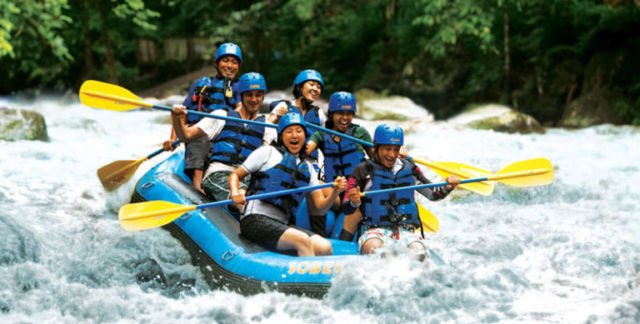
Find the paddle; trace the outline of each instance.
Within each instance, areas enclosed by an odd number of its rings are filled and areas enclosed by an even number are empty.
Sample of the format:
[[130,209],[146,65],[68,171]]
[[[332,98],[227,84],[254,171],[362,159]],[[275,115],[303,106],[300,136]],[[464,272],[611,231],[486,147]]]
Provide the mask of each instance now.
[[[486,176],[461,180],[459,184],[471,183],[483,181],[497,181],[509,185],[517,187],[522,187],[537,186],[549,184],[553,181],[553,167],[548,159],[542,158],[539,158],[512,163],[495,174],[491,174]],[[369,191],[361,193],[362,197],[369,195],[385,194],[405,190],[415,190],[427,188],[441,187],[446,186],[449,182],[442,182],[438,183],[434,183],[384,189]]]
[[439,221],[434,214],[433,214],[418,202],[417,206],[418,206],[419,217],[424,230],[436,233],[439,229],[440,226]]
[[[412,158],[414,162],[424,165],[428,167],[442,177],[446,178],[451,175],[455,175],[462,179],[465,179],[492,174],[490,171],[456,162],[430,162],[416,158]],[[491,195],[494,188],[494,184],[489,182],[476,182],[472,183],[461,184],[459,187],[485,196]]]
[[[139,108],[150,108],[168,111],[172,111],[172,107],[161,105],[156,105],[146,102],[128,90],[119,86],[108,83],[92,80],[87,80],[82,85],[79,93],[82,104],[91,107],[116,111],[127,111]],[[229,121],[233,121],[260,126],[276,128],[278,125],[256,121],[205,113],[191,110],[187,110],[186,113],[206,117],[215,118]]]
[[[108,191],[113,191],[126,182],[134,175],[140,164],[164,152],[163,147],[138,160],[121,160],[115,161],[101,167],[97,170],[97,174],[104,188]],[[177,140],[171,144],[173,148],[178,145],[181,141]]]
[[[119,220],[122,227],[128,231],[132,231],[148,229],[162,226],[172,222],[187,212],[196,210],[197,209],[201,210],[212,207],[227,205],[233,203],[233,199],[226,200],[190,206],[163,201],[152,201],[129,204],[122,206],[119,211]],[[269,198],[278,196],[311,191],[324,188],[333,187],[337,183],[326,183],[321,185],[310,186],[254,195],[246,197],[246,201]]]

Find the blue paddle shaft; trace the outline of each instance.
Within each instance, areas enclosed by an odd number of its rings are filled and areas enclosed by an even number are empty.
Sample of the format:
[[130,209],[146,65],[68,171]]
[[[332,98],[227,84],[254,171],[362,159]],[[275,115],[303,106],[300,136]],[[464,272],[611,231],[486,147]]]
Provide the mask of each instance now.
[[[270,198],[278,196],[311,191],[324,188],[333,187],[335,183],[325,183],[320,185],[289,189],[275,192],[266,193],[255,195],[249,196],[245,198],[246,201],[253,200]],[[197,209],[204,209],[217,206],[221,206],[234,203],[232,199],[228,199],[226,200],[202,204],[196,206]]]
[[[161,148],[148,155],[146,156],[148,157],[145,158],[150,159],[156,156],[165,151],[164,148]],[[172,142],[171,147],[172,145],[172,148],[177,146],[180,142],[180,140],[175,140],[177,141]]]
[[375,146],[371,143],[340,132],[325,128],[315,124],[309,123],[306,125],[317,130],[338,136],[344,138],[344,139],[352,141],[362,145],[366,147],[371,147]]
[[[239,118],[210,114],[197,111],[190,110],[186,110],[186,113],[200,116],[205,117],[220,119],[228,121],[233,121],[248,124],[273,128],[277,128],[277,125],[256,121],[251,120],[247,120]],[[172,111],[172,108],[167,106],[161,105],[153,105],[152,108],[162,110],[168,111]]]
[[[393,188],[377,190],[364,192],[365,196],[381,194],[396,192],[406,190],[417,190],[426,188],[445,187],[449,182],[441,182],[439,183],[422,184],[418,185],[408,186]],[[461,179],[460,184],[470,183],[477,182],[486,181],[489,179],[486,177],[479,177],[475,178],[462,180]]]

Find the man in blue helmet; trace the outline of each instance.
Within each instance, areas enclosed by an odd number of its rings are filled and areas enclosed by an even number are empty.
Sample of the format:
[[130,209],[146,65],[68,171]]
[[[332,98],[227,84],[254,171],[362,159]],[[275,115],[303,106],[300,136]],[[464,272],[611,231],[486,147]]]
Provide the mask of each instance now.
[[[238,92],[238,86],[235,80],[242,62],[242,55],[240,47],[233,43],[222,43],[214,54],[214,64],[217,74],[213,77],[203,77],[196,81],[191,87],[188,94],[183,103],[187,110],[201,111],[207,113],[215,113],[219,111],[227,112],[235,109],[239,101]],[[203,173],[207,166],[207,159],[210,148],[210,143],[206,137],[191,139],[185,149],[185,173],[191,176],[195,189],[203,191],[202,185]],[[186,115],[186,121],[188,125],[195,125],[203,118],[195,115]],[[171,150],[171,144],[176,138],[175,130],[172,129],[170,140],[164,142],[165,150]]]
[[[362,232],[358,240],[361,254],[369,254],[391,241],[395,240],[408,247],[421,259],[428,254],[423,235],[416,233],[416,229],[421,229],[421,225],[415,198],[414,190],[408,190],[387,194],[374,195],[369,197],[361,198],[361,191],[367,191],[414,185],[418,183],[430,183],[417,166],[409,160],[400,158],[400,149],[404,142],[403,130],[399,127],[394,125],[380,124],[374,132],[374,151],[373,158],[358,165],[349,179],[349,186],[344,198],[343,209],[346,215],[340,238],[346,240],[352,240],[359,224]],[[443,199],[456,187],[460,180],[455,176],[451,176],[446,179],[449,184],[442,188],[418,190],[422,195],[433,201]]]
[[[204,175],[203,186],[205,193],[216,201],[229,199],[228,175],[241,164],[255,150],[263,145],[271,144],[276,138],[276,132],[274,128],[255,125],[250,125],[239,122],[210,118],[204,118],[194,125],[189,126],[187,121],[188,112],[183,105],[175,105],[172,114],[173,125],[179,138],[184,141],[188,141],[199,138],[205,138],[209,144],[208,150],[210,151],[209,164]],[[265,116],[257,113],[263,102],[267,87],[264,77],[258,73],[251,72],[242,75],[238,83],[238,90],[241,100],[237,108],[233,110],[216,110],[214,114],[256,121],[265,122]],[[248,182],[243,184],[241,189],[245,189]]]
[[[306,123],[310,123],[324,127],[327,119],[323,111],[313,104],[314,101],[318,100],[322,92],[324,86],[324,82],[321,74],[317,70],[308,69],[300,72],[294,80],[292,92],[295,99],[293,102],[285,100],[276,101],[270,104],[272,110],[268,120],[273,123],[279,122],[280,117],[289,112],[296,112],[302,115]],[[313,134],[316,130],[306,125],[307,134]],[[310,157],[317,160],[317,152],[313,152]]]
[[298,207],[305,197],[313,203],[319,210],[326,212],[336,199],[347,187],[347,181],[343,176],[336,179],[337,186],[327,195],[318,190],[307,193],[285,195],[262,200],[252,200],[247,203],[239,185],[241,181],[251,174],[251,181],[247,194],[251,195],[269,192],[274,192],[320,184],[315,170],[305,158],[305,149],[306,132],[303,118],[298,113],[287,113],[280,120],[278,126],[278,141],[276,146],[264,146],[254,151],[229,177],[229,185],[234,203],[241,205],[247,204],[240,222],[241,233],[244,237],[266,248],[278,251],[295,250],[299,256],[332,255],[332,247],[329,241],[318,235],[304,229],[290,225]]

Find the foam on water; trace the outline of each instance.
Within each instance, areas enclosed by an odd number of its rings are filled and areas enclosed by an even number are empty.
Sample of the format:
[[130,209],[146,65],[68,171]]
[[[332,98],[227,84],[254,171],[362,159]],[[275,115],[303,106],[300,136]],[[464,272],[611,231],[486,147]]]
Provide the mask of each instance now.
[[[130,197],[135,179],[113,193],[104,192],[95,174],[97,168],[115,160],[137,159],[155,150],[169,135],[169,124],[157,123],[167,113],[142,111],[123,113],[97,110],[53,100],[44,100],[28,105],[0,101],[0,106],[17,106],[41,112],[46,118],[50,140],[46,142],[0,142],[0,322],[75,322],[82,321],[109,322],[249,322],[533,322],[640,322],[640,193],[639,184],[640,130],[632,127],[599,126],[580,130],[551,129],[544,135],[513,135],[484,131],[458,129],[446,124],[432,123],[416,126],[406,137],[412,155],[439,161],[457,161],[496,171],[515,161],[537,157],[548,157],[555,167],[556,179],[550,187],[514,188],[499,184],[490,197],[461,193],[440,202],[423,202],[441,221],[440,233],[430,236],[431,246],[446,262],[439,267],[417,262],[398,250],[386,258],[370,257],[338,274],[326,299],[317,300],[271,292],[248,297],[225,291],[211,291],[179,242],[162,229],[131,233],[121,230],[115,213]],[[154,164],[148,161],[140,167],[137,177]],[[362,123],[372,131],[374,123]]]

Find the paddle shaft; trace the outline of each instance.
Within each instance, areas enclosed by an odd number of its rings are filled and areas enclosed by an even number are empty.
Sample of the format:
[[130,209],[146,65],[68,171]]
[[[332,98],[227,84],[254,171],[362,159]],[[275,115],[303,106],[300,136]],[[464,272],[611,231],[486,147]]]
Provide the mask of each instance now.
[[[533,169],[524,171],[512,172],[501,174],[487,175],[489,176],[461,180],[460,183],[461,184],[485,181],[498,181],[503,179],[507,179],[530,176],[546,173],[550,171],[549,169]],[[442,182],[436,183],[424,184],[385,189],[364,192],[360,195],[365,196],[383,194],[401,191],[406,190],[417,190],[427,188],[441,187],[446,186],[449,182]]]
[[307,122],[306,125],[317,130],[334,135],[344,138],[344,139],[352,141],[362,145],[366,147],[373,147],[374,145],[373,143],[362,140],[346,134],[317,125],[312,123]]
[[[152,158],[160,154],[165,151],[164,148],[161,148],[153,152],[146,156],[146,158],[147,160]],[[171,146],[172,148],[176,146],[180,143],[180,140],[177,140],[173,142],[172,141]]]
[[[249,196],[244,199],[247,201],[261,199],[265,199],[279,196],[297,193],[304,192],[313,191],[319,189],[333,187],[335,184],[332,182],[313,186],[309,186],[300,188],[296,188],[279,191],[260,194]],[[228,199],[226,200],[220,201],[202,204],[195,206],[195,208],[200,210],[208,208],[217,206],[221,206],[233,203],[233,199]]]

